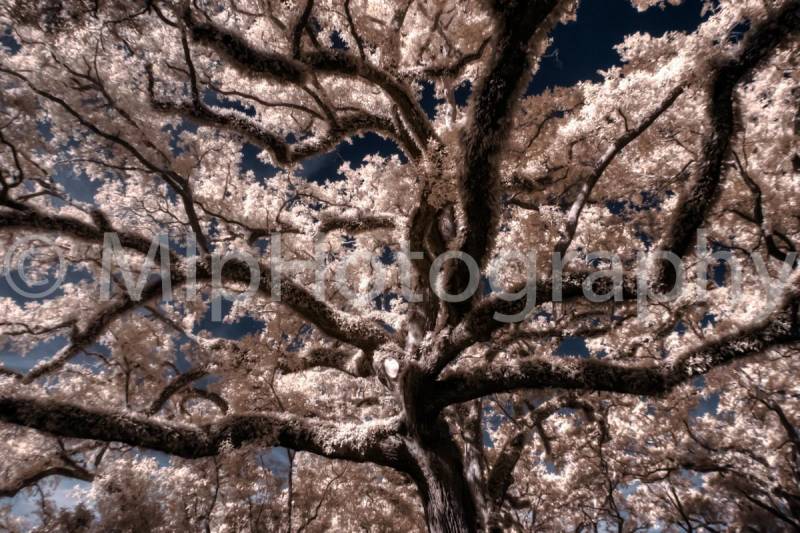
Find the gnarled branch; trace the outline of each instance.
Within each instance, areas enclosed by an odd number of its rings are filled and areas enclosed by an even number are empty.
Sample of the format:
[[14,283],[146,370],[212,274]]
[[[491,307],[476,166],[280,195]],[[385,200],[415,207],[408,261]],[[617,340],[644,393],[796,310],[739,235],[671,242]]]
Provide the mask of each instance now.
[[664,394],[693,377],[704,374],[715,368],[742,358],[759,354],[770,348],[800,342],[800,333],[792,319],[791,313],[782,309],[764,320],[755,322],[747,327],[682,352],[662,363],[645,366],[631,366],[604,360],[563,358],[554,356],[538,357],[511,362],[482,364],[464,371],[457,371],[435,382],[430,391],[432,409],[436,410],[451,404],[463,402],[489,394],[524,389],[560,388],[578,390],[590,390],[650,396]]
[[[669,251],[682,258],[689,250],[698,230],[717,196],[717,192],[722,179],[724,163],[729,151],[730,143],[735,127],[734,94],[737,86],[746,75],[761,64],[773,51],[800,28],[800,1],[794,0],[788,2],[777,12],[750,32],[737,55],[731,58],[715,69],[710,93],[710,112],[712,132],[703,147],[702,158],[692,179],[679,198],[678,207],[659,246],[660,250]],[[656,286],[668,291],[675,283],[675,271],[664,261],[659,268]]]
[[141,415],[90,408],[48,399],[26,397],[1,393],[0,398],[0,421],[30,428],[63,437],[125,443],[129,445],[156,450],[186,458],[197,458],[217,455],[226,444],[238,447],[255,440],[267,446],[280,446],[332,458],[394,466],[399,444],[394,438],[400,423],[397,418],[359,424],[336,424],[323,420],[282,413],[269,413],[230,415],[213,424],[198,426],[155,420]]
[[[530,71],[528,43],[558,3],[556,0],[543,0],[534,2],[514,1],[500,15],[498,37],[495,43],[494,60],[488,68],[488,75],[477,85],[470,118],[464,136],[463,162],[458,175],[460,199],[465,219],[465,225],[460,250],[474,259],[479,266],[483,266],[488,257],[497,227],[499,195],[498,155],[509,133],[508,120],[520,93],[527,83]],[[469,274],[466,264],[460,262],[451,271],[447,284],[449,294],[460,294],[467,286]],[[453,306],[455,313],[456,320],[468,312],[469,302]]]

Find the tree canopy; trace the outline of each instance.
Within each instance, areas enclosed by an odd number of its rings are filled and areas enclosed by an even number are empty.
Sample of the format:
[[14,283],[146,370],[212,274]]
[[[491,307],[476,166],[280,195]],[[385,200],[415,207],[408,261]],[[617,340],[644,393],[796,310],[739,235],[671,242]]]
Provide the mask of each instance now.
[[[620,63],[572,86],[532,89],[556,28],[580,17],[577,0],[296,0],[46,0],[0,0],[0,239],[5,270],[0,302],[0,498],[0,527],[13,531],[409,531],[800,531],[800,267],[800,0],[705,0],[697,30],[628,34],[616,47]],[[63,478],[83,482],[76,506],[61,509],[48,486]],[[681,0],[628,0],[640,11],[681,4]],[[14,510],[21,493],[35,499],[35,520]]]

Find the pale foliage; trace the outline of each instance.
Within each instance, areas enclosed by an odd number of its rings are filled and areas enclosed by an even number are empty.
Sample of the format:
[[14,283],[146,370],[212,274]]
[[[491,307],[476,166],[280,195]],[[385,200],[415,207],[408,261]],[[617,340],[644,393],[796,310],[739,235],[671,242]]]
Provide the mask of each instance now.
[[[257,0],[178,2],[44,2],[1,1],[0,20],[9,38],[0,59],[0,177],[0,241],[6,249],[23,237],[47,231],[70,266],[65,284],[46,300],[0,297],[0,342],[8,354],[42,358],[29,377],[0,374],[0,396],[63,401],[118,415],[133,424],[153,422],[188,431],[242,414],[275,413],[275,427],[252,440],[226,443],[214,457],[156,459],[127,444],[57,437],[11,424],[0,425],[0,489],[54,466],[60,475],[94,479],[76,510],[60,512],[46,496],[47,480],[25,489],[41,510],[36,521],[46,531],[379,531],[424,529],[426,522],[411,475],[373,464],[375,449],[415,435],[403,388],[408,370],[456,344],[459,353],[444,359],[417,397],[441,410],[460,453],[480,448],[473,474],[486,479],[518,432],[522,451],[512,466],[513,482],[497,503],[478,512],[510,529],[534,531],[601,530],[773,531],[800,527],[800,397],[797,341],[733,346],[753,356],[719,368],[712,349],[784,301],[797,321],[797,284],[772,295],[749,254],[754,251],[774,278],[800,234],[800,50],[796,36],[780,43],[733,87],[736,116],[718,184],[703,213],[707,241],[736,253],[743,270],[740,290],[712,283],[705,302],[694,291],[637,317],[635,303],[546,302],[523,323],[461,338],[465,313],[445,305],[432,309],[436,329],[417,325],[421,310],[400,296],[401,265],[393,255],[422,244],[436,250],[469,248],[471,235],[486,233],[481,267],[510,250],[546,258],[563,243],[578,255],[569,268],[582,271],[588,251],[609,250],[621,257],[629,274],[637,254],[665,242],[715,129],[710,101],[715,73],[740,55],[743,41],[730,35],[746,19],[755,28],[791,1],[727,0],[706,3],[707,16],[695,33],[630,34],[617,48],[623,63],[602,73],[602,79],[523,95],[556,25],[575,19],[575,1],[557,1],[524,47],[529,64],[499,129],[473,123],[476,102],[458,106],[454,91],[467,82],[475,94],[500,53],[494,38],[502,19],[487,2],[315,1],[309,30],[299,27],[299,55],[291,37],[306,3]],[[218,254],[257,254],[267,265],[271,232],[282,232],[282,257],[306,261],[318,245],[327,279],[343,271],[354,297],[327,283],[321,295],[289,293],[277,304],[264,288],[253,298],[233,302],[222,325],[209,323],[211,299],[206,279],[193,299],[176,282],[173,301],[161,302],[159,292],[119,310],[126,289],[116,284],[111,302],[99,300],[103,230],[144,238],[167,232],[174,251],[183,250],[192,231]],[[584,359],[636,368],[668,362],[685,382],[670,382],[665,393],[587,378]],[[359,148],[375,142],[374,131],[396,148],[390,156],[372,153],[320,181],[306,178],[342,142]],[[486,192],[466,186],[473,136],[490,147]],[[541,358],[565,365],[535,382],[515,380],[525,360]],[[244,56],[196,30],[203,25],[225,28],[252,48]],[[655,120],[597,170],[610,145],[650,117]],[[447,391],[485,376],[503,384],[482,395]],[[470,441],[467,412],[449,404],[469,402],[482,412],[478,437]],[[589,354],[581,359],[558,355],[563,340],[584,338]],[[430,120],[416,102],[429,82],[439,102]],[[349,63],[311,56],[343,41]],[[503,287],[519,284],[525,274],[518,265],[499,270]],[[286,275],[297,287],[311,288],[315,273],[299,269]],[[25,529],[8,507],[0,507],[0,529]],[[288,490],[282,447],[298,444]],[[126,257],[136,272],[145,268],[141,249],[126,243]],[[175,378],[198,371],[156,407],[153,403]],[[415,239],[414,227],[425,208],[431,217],[426,240]],[[52,275],[53,257],[37,257],[35,272]],[[632,0],[639,11],[680,1]],[[30,212],[56,221],[13,222]],[[583,203],[579,196],[587,177],[596,176]],[[485,218],[472,219],[469,206],[486,207]],[[376,269],[387,284],[375,300]],[[680,254],[692,265],[700,258],[693,248]],[[558,407],[537,418],[548,400]],[[183,273],[189,259],[172,265]],[[226,285],[243,288],[234,275]],[[431,291],[422,278],[414,288]]]

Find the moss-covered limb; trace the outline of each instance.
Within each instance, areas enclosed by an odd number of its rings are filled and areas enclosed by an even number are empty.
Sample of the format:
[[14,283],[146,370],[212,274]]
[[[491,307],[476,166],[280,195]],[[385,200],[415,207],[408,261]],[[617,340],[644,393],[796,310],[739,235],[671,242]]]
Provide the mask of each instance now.
[[557,388],[652,396],[667,393],[675,387],[696,376],[705,374],[715,368],[743,358],[756,355],[774,347],[800,342],[800,334],[794,326],[789,312],[775,314],[757,328],[750,327],[691,348],[660,364],[644,366],[629,366],[613,361],[593,359],[562,358],[552,356],[534,357],[511,363],[486,363],[461,371],[457,371],[435,382],[429,391],[431,409],[436,409],[491,394],[523,389]]
[[268,446],[280,446],[332,458],[394,466],[399,444],[394,437],[400,428],[400,421],[395,418],[359,424],[338,424],[318,419],[282,413],[268,413],[233,415],[221,419],[215,423],[203,426],[195,426],[154,419],[128,412],[117,412],[81,406],[54,400],[1,393],[0,398],[0,421],[35,429],[61,437],[97,440],[107,442],[119,442],[134,446],[151,449],[186,458],[197,458],[217,455],[224,446],[238,447],[255,441]]
[[[783,8],[749,32],[739,52],[714,70],[709,99],[709,113],[712,129],[703,146],[702,157],[690,182],[681,194],[678,210],[674,213],[659,247],[680,257],[686,255],[692,247],[697,231],[703,223],[717,196],[736,123],[736,116],[734,108],[734,95],[737,87],[746,76],[766,60],[772,52],[796,33],[800,27],[800,0],[786,2]],[[675,271],[665,262],[658,271],[657,286],[666,291],[675,284]]]

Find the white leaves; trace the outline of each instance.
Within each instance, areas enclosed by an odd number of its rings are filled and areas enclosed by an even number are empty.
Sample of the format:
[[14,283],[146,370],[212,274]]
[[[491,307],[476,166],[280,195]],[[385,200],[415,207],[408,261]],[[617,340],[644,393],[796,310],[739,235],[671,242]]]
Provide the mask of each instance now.
[[[112,227],[149,237],[166,229],[176,250],[186,245],[189,200],[217,252],[251,252],[266,264],[276,230],[284,233],[282,256],[293,262],[319,255],[324,276],[331,280],[338,271],[355,296],[328,284],[319,292],[330,308],[310,299],[297,314],[263,296],[235,303],[220,324],[208,323],[208,294],[159,306],[160,318],[139,309],[108,325],[99,339],[45,386],[30,385],[32,394],[140,412],[186,366],[201,366],[213,375],[179,390],[157,418],[215,424],[220,413],[206,400],[219,392],[234,414],[279,410],[347,423],[322,430],[321,451],[372,446],[381,421],[404,410],[393,387],[412,354],[386,349],[352,350],[349,336],[332,340],[330,329],[366,324],[386,331],[391,344],[410,329],[409,318],[419,311],[397,293],[397,252],[409,246],[409,227],[423,198],[435,208],[459,210],[464,131],[471,107],[440,104],[430,125],[438,135],[418,161],[388,151],[386,139],[360,133],[335,140],[339,148],[281,170],[265,165],[275,161],[254,136],[155,112],[145,88],[144,63],[153,64],[158,97],[189,103],[189,74],[178,30],[149,10],[134,14],[126,2],[104,2],[96,16],[69,22],[71,31],[49,34],[36,27],[13,27],[26,42],[19,53],[2,58],[4,66],[30,75],[32,84],[63,99],[81,118],[3,74],[4,136],[19,147],[27,182],[11,194],[46,212],[72,216],[91,225],[86,206],[101,207]],[[738,49],[729,34],[745,17],[756,23],[779,2],[720,0],[696,33],[632,34],[616,48],[624,62],[603,72],[601,79],[522,98],[506,126],[510,141],[490,156],[503,184],[491,207],[501,210],[494,254],[512,250],[548,258],[577,189],[603,153],[677,84],[689,82],[685,94],[656,123],[613,161],[586,201],[573,243],[578,268],[587,252],[607,248],[628,262],[662,235],[680,203],[679,191],[697,165],[708,132],[708,70]],[[603,524],[610,514],[608,501],[618,501],[631,520],[672,521],[671,486],[691,510],[716,506],[732,517],[739,511],[719,505],[735,497],[714,474],[652,480],[697,448],[683,422],[720,449],[738,446],[764,457],[763,463],[737,451],[706,453],[762,487],[793,486],[777,415],[751,397],[755,389],[776,397],[793,423],[797,421],[797,366],[790,353],[774,350],[767,361],[722,370],[663,398],[618,397],[595,391],[590,397],[610,428],[611,440],[598,446],[597,429],[575,410],[560,411],[524,438],[530,441],[515,472],[512,495],[537,507],[531,530],[571,530],[583,519]],[[498,28],[486,5],[475,2],[374,2],[350,1],[367,62],[343,73],[328,64],[301,86],[279,82],[190,37],[189,46],[205,103],[226,118],[242,116],[293,148],[337,130],[328,114],[370,113],[396,128],[414,129],[403,110],[421,97],[412,83],[428,68],[445,66],[482,45]],[[670,360],[736,326],[751,323],[769,294],[758,283],[757,270],[747,267],[742,302],[730,303],[733,287],[713,288],[702,306],[693,287],[680,300],[652,306],[648,321],[635,319],[627,301],[603,307],[571,302],[544,306],[518,329],[500,331],[464,349],[447,373],[495,359],[499,373],[520,371],[520,358],[547,356],[582,326],[598,329],[585,343],[592,355],[637,365]],[[255,449],[233,450],[225,441],[219,463],[154,461],[114,446],[100,468],[93,498],[105,529],[169,531],[211,529],[275,530],[287,524],[242,525],[255,515],[281,518],[285,479],[255,464]],[[794,124],[798,75],[796,46],[777,53],[738,88],[735,103],[742,118],[731,144],[761,187],[766,226],[796,238],[800,185],[792,165],[797,146]],[[74,319],[82,328],[98,309],[93,279],[66,284],[58,298],[35,303],[0,298],[1,346],[17,355],[60,352]],[[355,530],[367,523],[385,531],[407,525],[409,513],[396,511],[415,497],[409,484],[389,483],[392,472],[351,465],[320,508],[318,529]],[[244,0],[206,15],[252,42],[254,49],[289,58],[291,26],[307,3]],[[762,230],[734,213],[753,213],[754,196],[728,162],[724,188],[709,219],[710,239],[739,250],[763,249]],[[484,403],[489,457],[520,428],[507,420],[554,396],[553,390],[502,393]],[[303,49],[311,53],[329,42],[344,43],[355,58],[359,44],[339,1],[317,0],[312,31],[301,34]],[[297,460],[295,502],[309,517],[339,466],[302,453]],[[450,80],[431,79],[433,96],[444,101],[465,80],[477,91],[479,78],[493,60],[495,43],[488,40],[487,52]],[[60,236],[70,261],[90,278],[97,277],[98,245]],[[1,428],[18,453],[9,464],[15,472],[44,444],[42,435]],[[375,231],[321,230],[325,222],[337,217],[355,219],[368,213],[392,221]],[[465,229],[438,225],[444,243],[432,232],[420,244],[429,254],[456,247]],[[345,364],[300,369],[297,360],[312,349],[342,350]],[[564,365],[564,381],[592,385],[577,358]],[[425,352],[434,352],[447,331],[415,331]],[[545,26],[573,18],[576,2],[560,2]],[[392,94],[364,73],[382,68],[400,87]],[[504,265],[497,279],[509,286],[524,277],[522,266]],[[633,0],[637,10],[660,6],[667,18],[677,0]],[[526,51],[533,59],[549,45],[547,31],[540,31]],[[706,371],[713,361],[702,355],[684,362],[688,373]],[[302,288],[313,287],[315,271],[286,272]],[[1,144],[3,179],[17,166],[9,147]],[[370,281],[385,272],[390,284],[376,299]],[[84,204],[45,194],[47,185],[60,196],[88,194]],[[0,377],[4,393],[20,387],[12,377]],[[315,312],[329,320],[326,328],[311,325]],[[18,24],[3,10],[0,26]],[[218,494],[213,492],[216,472],[224,482]],[[164,176],[186,180],[182,190]],[[360,154],[378,144],[382,154]],[[715,324],[702,322],[713,311]]]

